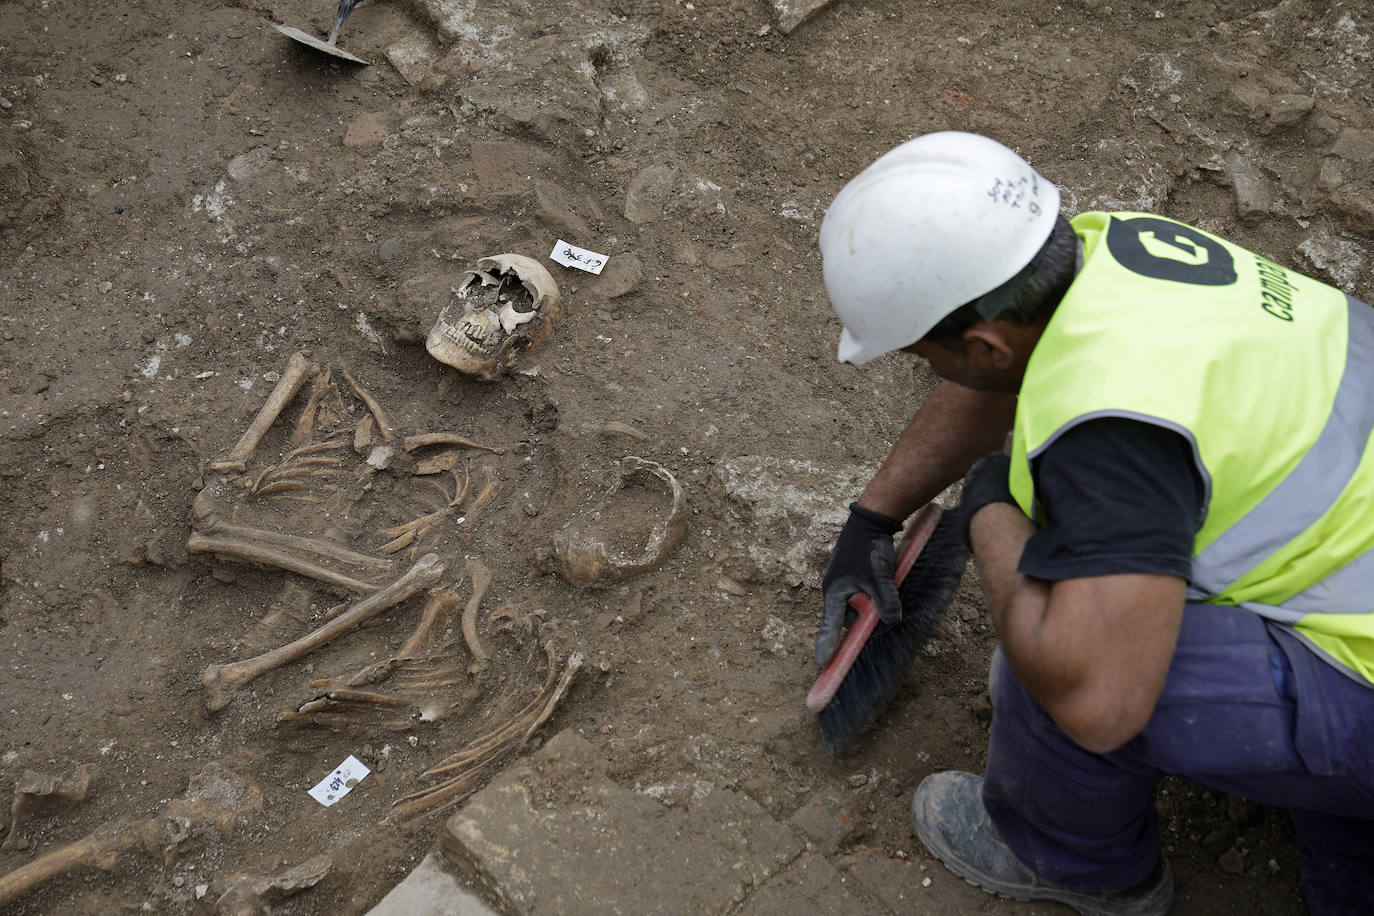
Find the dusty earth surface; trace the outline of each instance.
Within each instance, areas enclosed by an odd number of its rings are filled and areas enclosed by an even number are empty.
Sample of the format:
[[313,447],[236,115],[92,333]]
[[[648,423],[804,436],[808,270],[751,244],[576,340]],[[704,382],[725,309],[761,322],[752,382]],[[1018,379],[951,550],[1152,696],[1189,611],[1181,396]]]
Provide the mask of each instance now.
[[[906,803],[919,778],[940,768],[980,769],[990,711],[984,679],[993,636],[972,571],[884,726],[844,759],[828,759],[804,706],[824,561],[845,510],[933,381],[922,366],[893,356],[858,370],[833,360],[839,328],[826,303],[815,242],[820,216],[844,181],[882,152],[917,133],[948,128],[986,132],[1016,148],[1062,188],[1067,209],[1144,209],[1191,221],[1370,299],[1374,222],[1373,18],[1361,2],[920,2],[840,0],[788,31],[796,10],[745,0],[367,1],[344,27],[341,45],[373,62],[357,68],[302,49],[270,28],[280,21],[321,36],[333,21],[332,2],[91,4],[58,0],[0,0],[0,710],[0,777],[93,775],[84,802],[48,799],[5,824],[4,874],[120,818],[145,818],[182,796],[193,776],[216,764],[252,783],[234,830],[192,829],[170,856],[139,851],[46,882],[11,906],[14,913],[210,912],[235,872],[266,873],[328,855],[334,868],[316,887],[277,905],[280,912],[363,912],[425,853],[444,814],[386,823],[395,802],[439,781],[421,774],[531,701],[547,680],[546,642],[561,673],[574,653],[586,659],[562,703],[522,750],[507,749],[473,785],[560,729],[575,729],[607,755],[616,778],[673,806],[730,787],[783,820],[818,789],[847,793],[866,819],[852,842],[935,866],[910,834]],[[375,586],[432,552],[458,605],[469,601],[473,558],[492,574],[475,621],[490,660],[475,666],[455,618],[443,622],[436,649],[452,669],[423,722],[413,708],[364,710],[351,721],[281,717],[324,693],[312,685],[391,658],[421,618],[419,595],[311,655],[253,679],[211,712],[202,673],[294,638],[355,597],[349,588],[188,548],[198,493],[226,523],[324,539],[372,558],[347,570]],[[1303,912],[1293,829],[1284,814],[1166,782],[1159,797],[1183,913]],[[566,315],[549,342],[489,382],[458,375],[428,356],[423,339],[475,258],[503,251],[539,258],[558,282]],[[607,535],[613,556],[638,552],[669,506],[663,481],[640,473],[612,488],[625,455],[657,461],[682,483],[686,536],[656,572],[578,588],[558,576],[552,537],[570,523]],[[320,473],[268,492],[261,475],[285,459],[315,382],[308,382],[238,473],[217,470],[298,350],[322,373],[308,433]],[[368,410],[344,372],[389,415],[395,438],[447,431],[501,451],[461,451],[453,473],[416,474],[451,450],[393,448],[390,464],[353,436]],[[305,793],[351,753],[374,769],[349,797],[325,809]],[[610,256],[601,277],[558,266],[547,258],[560,239]],[[407,521],[434,511],[439,522],[386,554]]]

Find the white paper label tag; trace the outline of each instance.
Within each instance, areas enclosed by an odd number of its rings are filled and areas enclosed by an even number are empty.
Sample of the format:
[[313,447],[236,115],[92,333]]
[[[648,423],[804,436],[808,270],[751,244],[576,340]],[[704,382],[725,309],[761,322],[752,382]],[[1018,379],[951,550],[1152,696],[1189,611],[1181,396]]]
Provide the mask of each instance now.
[[559,239],[550,256],[552,260],[564,266],[575,268],[594,274],[600,274],[608,260],[608,256],[577,247]]
[[309,795],[324,806],[329,807],[348,794],[364,778],[372,771],[354,756],[351,755],[332,773],[308,791]]

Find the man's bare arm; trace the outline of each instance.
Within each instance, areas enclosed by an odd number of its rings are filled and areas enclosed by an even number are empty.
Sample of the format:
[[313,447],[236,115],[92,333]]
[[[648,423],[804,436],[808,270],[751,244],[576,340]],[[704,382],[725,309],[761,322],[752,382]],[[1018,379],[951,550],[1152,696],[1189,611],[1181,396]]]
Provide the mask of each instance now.
[[1147,725],[1168,675],[1187,593],[1185,580],[1171,575],[1125,574],[1063,580],[1052,584],[1019,574],[1017,565],[1034,526],[1014,505],[996,502],[975,514],[970,532],[975,555],[1004,653],[1018,678],[1067,735],[1088,750],[1105,754],[1134,737]]
[[1014,417],[1016,400],[1013,395],[997,392],[975,391],[944,380],[932,393],[916,414],[859,500],[859,505],[902,521],[962,476],[978,457],[1001,449]]

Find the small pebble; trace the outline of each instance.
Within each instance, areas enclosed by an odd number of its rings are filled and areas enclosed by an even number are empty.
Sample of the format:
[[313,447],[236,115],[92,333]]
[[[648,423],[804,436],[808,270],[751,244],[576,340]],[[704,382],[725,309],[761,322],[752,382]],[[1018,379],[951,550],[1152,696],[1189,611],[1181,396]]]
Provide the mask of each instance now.
[[926,888],[930,887],[932,884],[932,879],[929,877],[927,877],[922,880],[922,886]]

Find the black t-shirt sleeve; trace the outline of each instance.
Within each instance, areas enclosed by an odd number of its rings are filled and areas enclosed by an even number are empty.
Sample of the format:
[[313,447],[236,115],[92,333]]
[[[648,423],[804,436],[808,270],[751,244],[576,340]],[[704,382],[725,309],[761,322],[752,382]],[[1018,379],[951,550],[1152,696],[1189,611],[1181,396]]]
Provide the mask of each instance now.
[[1102,418],[1084,422],[1064,433],[1031,463],[1037,495],[1045,510],[1046,524],[1029,539],[1017,568],[1024,574],[1051,581],[1124,573],[1168,574],[1190,579],[1193,542],[1200,524],[1204,493],[1190,443],[1180,434],[1153,424],[1124,418]]

